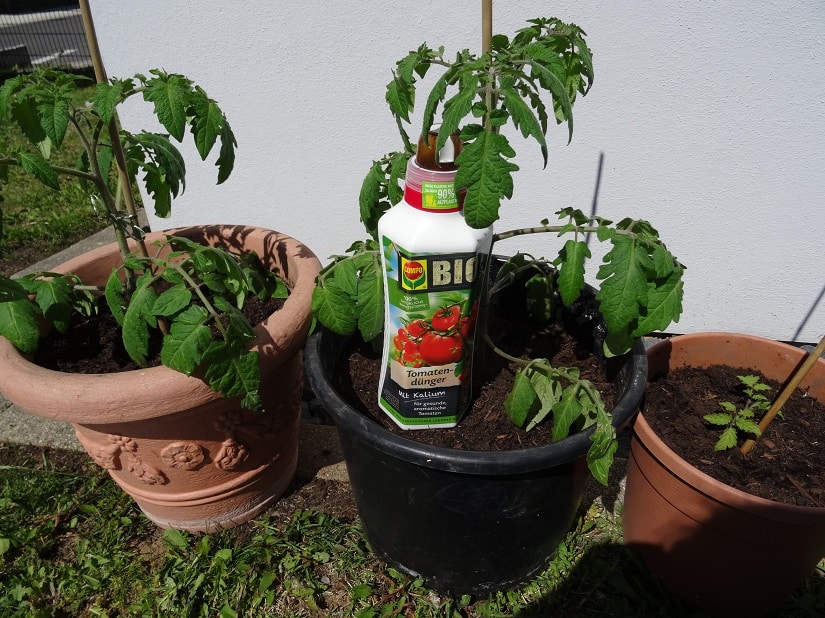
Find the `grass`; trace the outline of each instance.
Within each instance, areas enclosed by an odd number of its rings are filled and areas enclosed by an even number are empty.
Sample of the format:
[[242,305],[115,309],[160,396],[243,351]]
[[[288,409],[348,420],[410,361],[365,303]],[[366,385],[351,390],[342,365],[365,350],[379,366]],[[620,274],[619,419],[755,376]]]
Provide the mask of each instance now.
[[[699,616],[666,594],[621,544],[620,518],[595,502],[580,518],[574,531],[565,539],[547,570],[528,585],[484,599],[443,595],[427,589],[422,582],[391,569],[372,555],[357,520],[314,508],[295,508],[292,498],[303,489],[298,485],[266,515],[238,528],[209,535],[157,530],[109,477],[79,453],[5,445],[0,448],[0,616],[273,616],[283,617],[352,616],[359,618],[402,616],[458,618],[505,616]],[[821,616],[825,610],[825,562],[775,616]]]
[[[12,166],[7,182],[0,180],[0,212],[2,216],[0,230],[0,274],[10,275],[41,258],[45,257],[86,236],[107,226],[108,222],[95,212],[77,179],[63,177],[61,181],[62,190],[58,192],[47,188],[31,175]],[[28,146],[28,141],[14,124],[7,119],[0,118],[0,158],[7,152],[22,146]],[[70,132],[62,149],[54,154],[54,161],[61,165],[74,167],[82,150],[76,135]],[[87,88],[78,93],[82,97],[90,97],[94,88]]]

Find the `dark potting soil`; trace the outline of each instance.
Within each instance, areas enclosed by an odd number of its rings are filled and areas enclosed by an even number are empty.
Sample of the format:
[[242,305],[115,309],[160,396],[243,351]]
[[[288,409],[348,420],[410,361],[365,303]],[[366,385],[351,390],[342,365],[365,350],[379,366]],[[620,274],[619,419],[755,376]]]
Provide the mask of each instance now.
[[[798,389],[782,409],[782,416],[774,419],[748,455],[743,455],[737,446],[724,452],[713,450],[721,432],[702,419],[705,415],[722,411],[719,402],[728,401],[740,408],[747,400],[737,376],[755,373],[751,370],[714,366],[706,369],[686,368],[673,371],[657,381],[648,385],[643,413],[651,427],[666,444],[690,464],[723,483],[757,496],[776,501],[796,505],[825,507],[825,406]],[[758,374],[764,383],[773,387],[766,395],[771,401],[778,395],[781,385]]]
[[[488,351],[481,373],[481,384],[471,406],[455,428],[445,429],[401,430],[377,405],[377,393],[381,361],[380,354],[362,344],[351,349],[350,354],[343,354],[338,374],[340,378],[339,391],[354,407],[393,433],[431,445],[464,450],[487,451],[515,450],[552,443],[552,423],[548,420],[527,432],[515,426],[506,414],[503,404],[512,386],[517,364],[505,361],[499,356]],[[612,408],[614,400],[613,368],[592,352],[593,341],[584,333],[569,334],[570,328],[564,329],[557,324],[538,328],[524,316],[509,314],[507,318],[499,319],[491,318],[491,326],[488,330],[503,350],[517,357],[523,351],[523,358],[548,358],[555,367],[579,367],[582,376],[593,382],[602,397],[608,410]],[[477,345],[478,350],[486,348],[480,341]]]
[[[128,355],[123,345],[121,330],[102,298],[98,304],[98,314],[90,318],[85,318],[76,314],[73,318],[71,328],[64,334],[53,329],[41,341],[34,358],[35,363],[46,368],[69,373],[112,373],[138,369],[140,368]],[[249,297],[242,312],[252,324],[258,324],[284,304],[282,299],[273,299],[263,302],[255,297]],[[161,365],[159,354],[163,338],[158,331],[152,331],[150,338],[149,366]]]

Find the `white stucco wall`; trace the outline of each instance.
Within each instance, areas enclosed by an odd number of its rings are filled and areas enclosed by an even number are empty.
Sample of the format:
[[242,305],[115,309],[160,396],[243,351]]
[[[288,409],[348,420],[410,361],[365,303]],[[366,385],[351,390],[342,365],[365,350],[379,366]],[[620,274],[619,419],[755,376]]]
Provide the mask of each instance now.
[[[596,77],[592,92],[576,104],[573,144],[566,146],[566,129],[557,129],[551,137],[550,163],[545,171],[533,143],[522,146],[514,198],[496,229],[531,225],[563,206],[591,207],[600,156],[604,156],[597,213],[607,218],[638,217],[649,219],[687,268],[684,316],[670,331],[724,330],[744,332],[786,340],[815,341],[825,334],[825,55],[825,4],[810,1],[726,2],[667,0],[625,2],[521,0],[494,5],[494,31],[510,34],[532,16],[556,16],[584,27],[593,51]],[[175,204],[172,220],[150,219],[153,228],[192,223],[225,222],[264,225],[304,240],[323,260],[364,236],[357,216],[360,181],[373,160],[398,147],[395,128],[384,101],[384,90],[395,61],[424,41],[453,51],[480,48],[480,2],[277,1],[161,0],[91,0],[99,41],[110,76],[125,76],[154,67],[184,73],[202,85],[224,108],[239,142],[235,173],[225,185],[214,188],[214,168],[190,155],[187,191]],[[142,126],[151,111],[143,107],[127,109],[121,120],[131,129]],[[533,237],[503,247],[541,253]]]

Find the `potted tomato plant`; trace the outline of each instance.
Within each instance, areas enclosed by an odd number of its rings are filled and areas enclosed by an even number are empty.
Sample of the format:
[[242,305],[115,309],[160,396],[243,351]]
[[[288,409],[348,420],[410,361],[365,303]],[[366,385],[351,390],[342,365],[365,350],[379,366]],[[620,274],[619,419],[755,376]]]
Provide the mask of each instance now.
[[[806,352],[799,347],[755,336],[733,333],[692,333],[663,341],[648,349],[649,373],[648,397],[633,426],[622,521],[625,543],[641,556],[650,570],[661,578],[668,590],[711,614],[721,616],[742,615],[757,616],[771,611],[811,574],[825,554],[825,501],[813,494],[822,487],[821,469],[811,459],[823,437],[810,421],[823,414],[813,409],[813,403],[825,404],[825,361],[820,357],[824,344],[807,357],[809,369],[784,394],[798,389],[812,416],[799,419],[802,441],[793,441],[790,433],[781,438],[770,431],[792,421],[789,409],[769,425],[760,421],[778,392],[769,390],[761,377],[787,385],[805,360]],[[682,370],[706,374],[712,369],[731,371],[744,382],[744,403],[735,406],[715,384],[704,387],[699,397],[710,404],[710,412],[703,412],[694,399],[680,393]],[[768,469],[797,495],[793,500],[769,493],[760,495],[759,488],[768,484]],[[681,449],[682,435],[704,439],[698,460]],[[793,457],[779,464],[779,448],[804,461],[796,468],[791,465]],[[758,440],[752,452],[741,443],[748,435]],[[743,477],[722,481],[721,472],[728,469]],[[797,489],[806,475],[814,492]],[[742,414],[755,406],[759,414]]]
[[[367,394],[358,402],[356,378],[347,368],[347,357],[359,339],[367,352],[381,338],[385,307],[380,254],[392,249],[379,244],[376,229],[380,216],[403,197],[400,182],[418,141],[429,144],[432,129],[437,153],[457,134],[463,147],[456,160],[455,192],[465,191],[462,215],[471,228],[488,228],[497,218],[501,202],[513,194],[515,148],[500,129],[509,122],[526,138],[535,139],[546,162],[548,127],[553,119],[572,130],[572,108],[577,96],[587,94],[593,79],[591,55],[582,29],[554,18],[531,19],[515,36],[493,35],[482,54],[461,51],[451,62],[442,50],[423,45],[398,62],[386,97],[400,129],[403,148],[376,161],[363,182],[359,213],[371,238],[354,243],[346,255],[337,256],[319,273],[312,308],[323,328],[310,338],[306,352],[309,383],[337,424],[353,490],[368,539],[377,553],[402,571],[422,576],[429,586],[458,592],[485,593],[517,585],[543,569],[574,519],[589,472],[605,484],[616,447],[616,434],[633,416],[643,392],[646,365],[641,337],[678,319],[681,309],[683,267],[670,253],[647,221],[624,219],[616,223],[569,208],[556,213],[560,221],[495,234],[494,241],[532,233],[566,237],[547,259],[518,254],[507,259],[490,258],[478,310],[480,348],[495,351],[484,364],[493,368],[504,357],[512,374],[510,395],[489,417],[503,418],[517,440],[526,443],[543,429],[550,433],[533,446],[477,449],[421,441],[422,431],[400,432],[365,415],[366,400],[377,399],[377,379],[364,389]],[[409,366],[458,358],[461,320],[476,321],[475,304],[445,303],[401,328],[400,362]],[[575,350],[593,352],[611,376],[616,393],[609,408],[595,385],[575,368],[556,367],[546,358],[521,358],[525,349],[512,349],[517,336],[506,329],[533,321],[536,330],[562,325],[548,337],[555,347],[563,331],[579,331]],[[405,129],[413,107],[417,79],[433,67],[444,69],[427,97],[419,139],[410,139]],[[590,235],[611,245],[596,276],[600,289],[585,286],[585,265],[590,254],[586,239]],[[471,409],[455,429],[434,431],[460,437],[477,413]],[[481,423],[494,433],[500,428],[484,418]]]
[[[217,225],[146,234],[138,225],[134,208],[125,208],[136,191],[131,179],[140,173],[158,216],[169,216],[172,199],[185,188],[184,162],[175,145],[189,131],[203,160],[217,147],[218,183],[228,178],[234,164],[235,136],[219,105],[186,76],[159,70],[98,84],[90,101],[80,95],[89,78],[54,70],[41,70],[8,79],[0,89],[0,112],[28,138],[29,146],[0,146],[0,175],[4,183],[12,166],[32,175],[56,191],[76,182],[89,196],[90,204],[111,222],[117,242],[69,261],[49,272],[18,277],[0,276],[0,389],[9,400],[32,414],[73,423],[83,448],[134,498],[147,515],[161,526],[205,530],[234,525],[255,515],[285,490],[296,467],[302,377],[301,351],[311,322],[310,300],[319,263],[304,244],[276,231],[245,226]],[[114,369],[92,374],[85,369],[65,369],[56,353],[43,350],[48,341],[72,353],[89,346],[88,359],[97,360],[104,354],[95,334],[111,323],[121,332],[113,346],[122,358]],[[149,102],[167,133],[130,132],[116,126],[116,106],[135,97]],[[75,168],[54,161],[68,134],[75,134],[84,150]],[[244,312],[259,304],[264,314],[251,320]]]

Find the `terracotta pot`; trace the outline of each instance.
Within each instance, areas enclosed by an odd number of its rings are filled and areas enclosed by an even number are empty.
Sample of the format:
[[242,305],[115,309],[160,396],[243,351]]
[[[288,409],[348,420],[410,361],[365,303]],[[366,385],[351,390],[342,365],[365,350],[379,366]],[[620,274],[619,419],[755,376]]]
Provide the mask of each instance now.
[[[236,399],[223,399],[204,382],[162,366],[119,373],[91,375],[54,372],[29,362],[5,339],[0,336],[0,391],[19,408],[42,417],[72,423],[83,447],[138,504],[145,514],[158,525],[194,531],[207,531],[237,525],[259,514],[286,489],[295,471],[303,378],[302,350],[311,321],[311,297],[320,263],[309,249],[297,240],[267,229],[239,226],[210,226],[172,230],[178,236],[237,251],[255,250],[268,268],[282,276],[291,292],[283,307],[256,328],[262,376],[261,393],[266,412],[255,413],[242,410]],[[90,284],[103,284],[119,258],[115,244],[88,252],[57,267],[55,272],[73,272]],[[162,232],[148,235],[147,243],[163,237]]]
[[[756,497],[716,481],[679,457],[655,435],[644,418],[644,407],[634,423],[623,513],[624,542],[640,554],[650,570],[661,578],[671,594],[695,603],[703,610],[719,616],[758,616],[771,610],[800,585],[825,555],[825,508],[792,506]],[[676,337],[657,344],[648,350],[649,380],[678,368],[723,365],[761,371],[768,378],[784,383],[806,354],[800,348],[757,337],[724,333],[703,333]],[[800,386],[819,401],[825,402],[825,360],[818,361]]]

